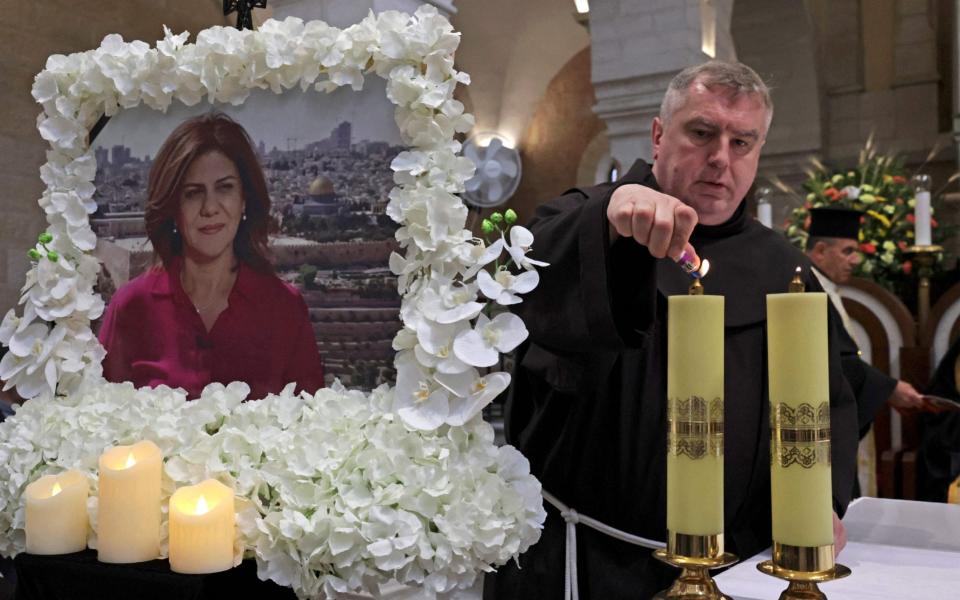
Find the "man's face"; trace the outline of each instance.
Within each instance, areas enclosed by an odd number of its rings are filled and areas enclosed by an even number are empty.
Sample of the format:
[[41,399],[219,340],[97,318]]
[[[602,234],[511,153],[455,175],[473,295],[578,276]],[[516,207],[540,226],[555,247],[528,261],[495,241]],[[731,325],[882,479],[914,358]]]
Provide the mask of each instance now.
[[835,238],[828,242],[819,240],[808,254],[814,265],[832,281],[838,284],[843,284],[850,281],[855,267],[862,259],[857,241],[850,239]]
[[759,94],[734,94],[732,89],[721,86],[707,87],[695,80],[688,89],[686,101],[674,112],[665,127],[659,118],[654,119],[652,131],[654,156],[654,174],[663,192],[676,197],[696,210],[702,224],[721,224],[731,217],[749,189],[756,175],[761,148],[765,139],[767,124],[767,110]]

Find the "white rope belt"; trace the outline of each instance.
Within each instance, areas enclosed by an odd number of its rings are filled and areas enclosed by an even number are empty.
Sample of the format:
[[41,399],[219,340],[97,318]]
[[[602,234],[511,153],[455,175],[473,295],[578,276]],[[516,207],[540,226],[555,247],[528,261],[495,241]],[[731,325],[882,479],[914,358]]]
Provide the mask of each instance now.
[[666,547],[664,543],[634,535],[609,526],[595,519],[579,513],[574,509],[567,506],[547,491],[542,489],[542,497],[558,510],[566,523],[566,542],[564,588],[564,600],[579,600],[578,586],[576,542],[576,524],[582,524],[611,537],[632,544],[652,549],[658,549]]

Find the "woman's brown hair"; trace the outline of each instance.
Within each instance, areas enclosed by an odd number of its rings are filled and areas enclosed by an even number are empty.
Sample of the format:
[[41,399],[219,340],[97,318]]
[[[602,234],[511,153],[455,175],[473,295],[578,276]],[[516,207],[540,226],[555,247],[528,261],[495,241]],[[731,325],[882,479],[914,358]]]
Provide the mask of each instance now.
[[233,244],[236,257],[257,271],[272,272],[267,246],[270,200],[265,179],[251,140],[242,126],[223,113],[214,111],[182,122],[165,140],[152,165],[149,176],[145,212],[146,232],[160,261],[166,266],[183,251],[183,238],[174,228],[180,205],[183,180],[191,164],[202,155],[216,150],[228,157],[238,169],[245,203],[244,216],[240,223]]

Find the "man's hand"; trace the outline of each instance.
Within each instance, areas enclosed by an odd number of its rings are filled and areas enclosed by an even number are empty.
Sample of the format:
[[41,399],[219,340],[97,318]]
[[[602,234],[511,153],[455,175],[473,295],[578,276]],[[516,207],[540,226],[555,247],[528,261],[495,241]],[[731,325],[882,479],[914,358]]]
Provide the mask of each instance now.
[[922,395],[910,384],[901,380],[897,384],[887,401],[901,414],[908,414],[922,409],[926,406]]
[[845,528],[836,512],[832,512],[833,520],[833,527],[834,545],[835,557],[838,556],[845,546],[847,542],[847,536]]
[[657,258],[668,257],[675,260],[685,251],[697,267],[701,262],[688,240],[698,220],[695,210],[676,198],[637,184],[627,184],[616,189],[611,197],[606,213],[610,224],[610,242],[614,241],[620,236],[631,237],[650,251],[651,255]]

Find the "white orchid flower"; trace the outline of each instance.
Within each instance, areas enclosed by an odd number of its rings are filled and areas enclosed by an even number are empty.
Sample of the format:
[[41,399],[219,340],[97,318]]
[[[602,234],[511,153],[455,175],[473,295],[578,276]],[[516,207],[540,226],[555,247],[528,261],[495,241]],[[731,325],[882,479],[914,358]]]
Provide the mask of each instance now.
[[453,351],[461,361],[476,367],[486,367],[493,366],[499,360],[500,354],[510,352],[527,338],[528,332],[521,318],[511,313],[501,313],[491,320],[481,313],[478,318],[475,328],[458,334],[453,344]]
[[18,394],[25,398],[32,398],[47,390],[53,393],[56,389],[58,371],[56,361],[50,360],[51,354],[67,333],[67,329],[60,325],[51,330],[43,322],[34,322],[22,330],[13,334],[9,341],[9,351],[0,362],[0,379],[5,380],[4,391],[15,386]]
[[464,362],[454,351],[454,341],[460,334],[469,330],[469,325],[467,321],[460,321],[448,324],[438,323],[425,318],[419,320],[416,327],[418,343],[415,349],[415,354],[420,363],[428,367],[436,368],[439,373],[460,373],[469,369],[469,365]]
[[517,295],[526,293],[534,289],[539,282],[539,274],[535,271],[528,271],[516,276],[508,270],[500,268],[493,277],[486,270],[481,270],[477,276],[477,282],[484,295],[502,305],[518,304],[522,301]]
[[458,259],[467,266],[464,272],[464,277],[469,279],[479,272],[483,267],[498,259],[501,255],[505,246],[505,242],[501,237],[487,247],[482,241],[476,240],[480,243],[466,243],[459,246],[455,251]]
[[449,391],[438,386],[429,371],[417,361],[411,352],[401,352],[396,359],[397,377],[394,400],[394,411],[411,427],[422,430],[433,430],[444,423],[449,413]]
[[510,385],[510,377],[509,373],[497,372],[481,376],[474,368],[466,372],[458,374],[436,374],[436,381],[451,393],[450,404],[447,415],[445,419],[447,424],[455,426],[462,426],[479,413]]
[[476,301],[478,289],[476,283],[460,284],[438,276],[430,285],[422,291],[417,303],[417,307],[424,316],[439,323],[446,324],[473,319],[480,313],[484,305]]
[[529,271],[535,267],[541,267],[550,266],[548,263],[527,258],[526,255],[529,251],[534,239],[533,235],[527,228],[517,225],[513,225],[510,230],[510,243],[507,249],[515,264]]

